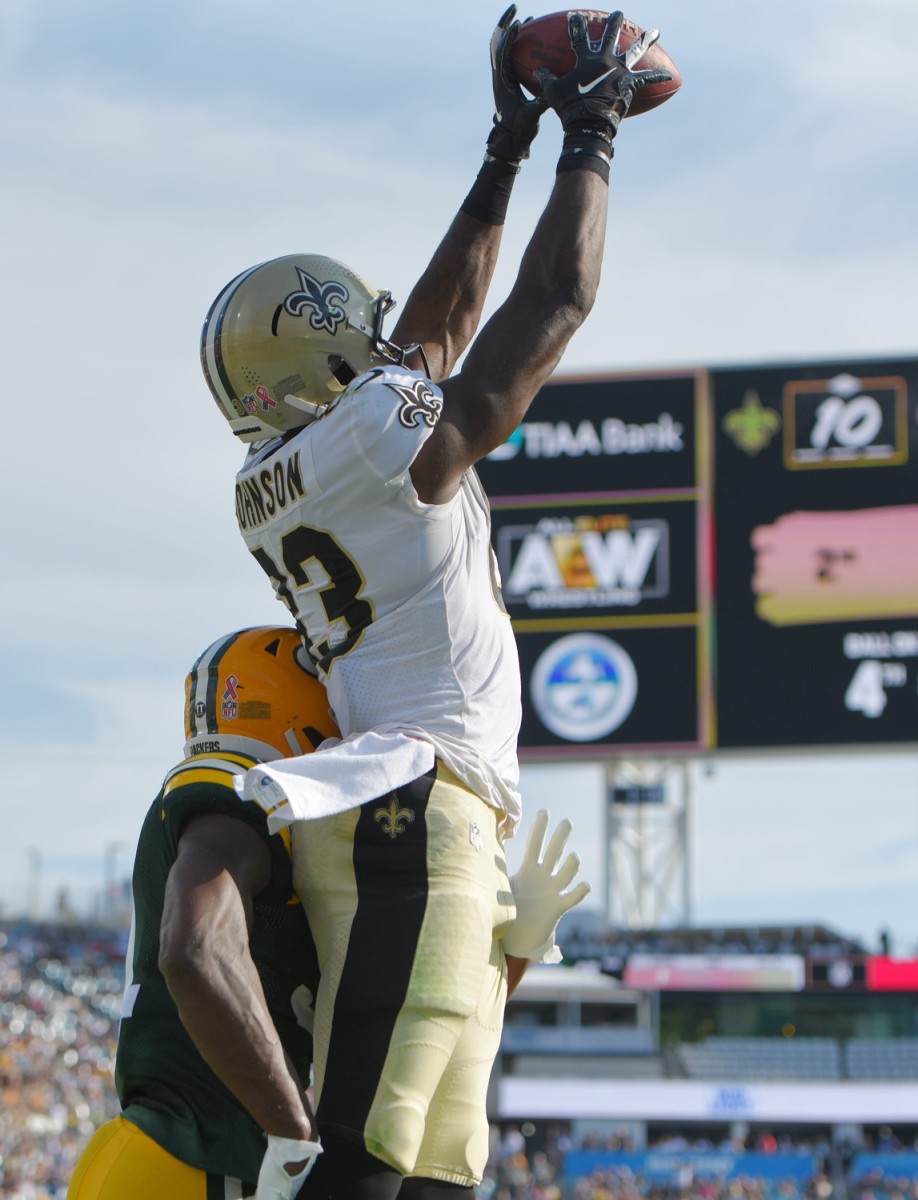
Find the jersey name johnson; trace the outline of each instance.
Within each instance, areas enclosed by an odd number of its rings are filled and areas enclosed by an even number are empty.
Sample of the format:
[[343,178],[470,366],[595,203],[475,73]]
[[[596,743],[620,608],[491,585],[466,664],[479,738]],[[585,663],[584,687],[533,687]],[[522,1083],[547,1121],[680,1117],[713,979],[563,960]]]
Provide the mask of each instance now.
[[306,497],[298,453],[294,453],[285,463],[277,462],[247,476],[236,483],[236,513],[239,526],[242,531],[253,529],[265,524],[280,511]]

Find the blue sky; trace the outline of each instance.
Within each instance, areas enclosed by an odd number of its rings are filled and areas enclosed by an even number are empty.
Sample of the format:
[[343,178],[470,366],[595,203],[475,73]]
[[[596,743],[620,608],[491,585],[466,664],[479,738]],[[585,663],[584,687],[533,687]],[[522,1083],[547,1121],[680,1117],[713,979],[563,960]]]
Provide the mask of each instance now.
[[[181,755],[182,678],[197,652],[225,630],[286,619],[237,536],[231,482],[240,453],[199,376],[197,338],[206,307],[225,281],[247,265],[298,249],[340,256],[398,297],[406,295],[476,173],[492,113],[486,44],[501,7],[475,0],[444,8],[403,0],[348,8],[250,0],[126,6],[111,0],[9,0],[0,11],[0,267],[0,310],[8,424],[2,495],[7,527],[2,583],[3,745],[8,770],[0,861],[0,902],[20,909],[28,897],[30,848],[40,851],[43,910],[62,886],[81,905],[101,884],[107,858],[126,868],[141,817],[167,768]],[[658,27],[685,80],[678,98],[622,127],[614,165],[609,242],[600,301],[561,365],[568,372],[915,353],[916,126],[913,79],[918,13],[912,0],[875,0],[868,10],[850,0],[649,0],[627,16]],[[900,949],[917,945],[918,771],[914,753],[828,760],[720,760],[694,787],[694,916],[700,921],[821,919],[873,939],[881,925],[895,929]],[[586,873],[598,879],[599,772],[526,768],[527,805],[573,812]],[[492,303],[500,302],[549,189],[561,137],[548,118],[514,194]]]

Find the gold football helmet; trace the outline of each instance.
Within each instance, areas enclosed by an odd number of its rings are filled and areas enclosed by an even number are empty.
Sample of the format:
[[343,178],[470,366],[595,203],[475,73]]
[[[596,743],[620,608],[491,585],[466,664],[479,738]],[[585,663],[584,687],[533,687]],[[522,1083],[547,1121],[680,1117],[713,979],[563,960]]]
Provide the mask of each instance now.
[[309,753],[325,738],[340,735],[330,714],[325,689],[317,677],[298,633],[293,628],[265,626],[241,630],[218,639],[199,656],[185,680],[185,756],[189,758],[202,754],[241,753],[266,761]]
[[395,304],[388,291],[378,291],[345,264],[319,255],[295,254],[268,261],[239,274],[218,294],[205,319],[201,340],[201,363],[210,390],[237,437],[246,443],[261,440],[304,426],[321,414],[352,380],[377,364],[404,362],[405,355],[417,347],[400,348],[382,337],[382,323]]

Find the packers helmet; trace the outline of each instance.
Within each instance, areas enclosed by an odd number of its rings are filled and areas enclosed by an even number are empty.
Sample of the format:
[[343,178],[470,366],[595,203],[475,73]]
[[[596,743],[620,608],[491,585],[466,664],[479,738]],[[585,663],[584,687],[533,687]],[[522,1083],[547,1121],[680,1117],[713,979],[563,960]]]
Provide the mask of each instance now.
[[319,255],[293,254],[262,263],[236,276],[218,295],[205,318],[201,340],[201,363],[209,388],[237,437],[244,442],[263,440],[309,424],[338,397],[350,381],[379,363],[401,363],[416,347],[400,348],[382,337],[382,324],[395,304],[388,291],[378,291],[345,264]]
[[224,752],[240,753],[265,761],[309,753],[325,738],[340,734],[331,716],[324,687],[318,680],[299,635],[293,628],[261,626],[230,633],[211,644],[197,659],[185,680],[185,758]]

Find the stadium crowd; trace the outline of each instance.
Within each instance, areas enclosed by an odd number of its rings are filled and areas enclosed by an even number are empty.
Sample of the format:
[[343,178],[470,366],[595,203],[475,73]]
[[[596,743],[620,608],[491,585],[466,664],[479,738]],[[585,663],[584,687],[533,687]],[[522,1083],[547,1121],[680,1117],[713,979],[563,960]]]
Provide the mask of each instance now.
[[[74,925],[42,926],[21,922],[0,924],[0,1196],[5,1200],[64,1200],[73,1167],[93,1131],[119,1111],[112,1076],[122,990],[127,931]],[[823,1170],[802,1187],[792,1181],[695,1179],[688,1174],[676,1184],[662,1185],[639,1178],[624,1169],[603,1168],[584,1178],[564,1184],[564,1155],[573,1150],[634,1150],[626,1130],[608,1135],[588,1134],[575,1143],[565,1122],[542,1126],[535,1137],[513,1124],[494,1130],[491,1156],[479,1200],[844,1200]],[[740,1146],[663,1130],[650,1139],[651,1150],[724,1149],[775,1152],[809,1150],[826,1166],[829,1147],[826,1140],[757,1131]],[[918,1179],[876,1174],[847,1185],[847,1200],[918,1200]],[[881,1127],[865,1143],[871,1149],[916,1149],[913,1141]]]
[[[508,1125],[493,1146],[487,1176],[479,1194],[483,1200],[833,1200],[835,1190],[822,1169],[802,1188],[794,1179],[775,1182],[754,1178],[735,1180],[693,1177],[688,1167],[676,1184],[645,1180],[626,1167],[602,1167],[577,1180],[564,1182],[564,1157],[573,1150],[632,1151],[636,1148],[626,1128],[607,1135],[589,1132],[575,1142],[563,1123],[548,1126],[540,1143],[543,1148],[532,1150],[519,1126]],[[757,1134],[744,1141],[729,1140],[719,1144],[704,1136],[690,1138],[676,1131],[658,1135],[648,1148],[660,1151],[728,1149],[733,1151],[749,1149],[790,1152],[812,1150],[820,1163],[829,1146],[803,1138],[777,1137],[771,1133]],[[861,1197],[857,1200],[892,1200],[891,1196]],[[916,1200],[912,1195],[900,1200]]]
[[65,1197],[73,1167],[94,1129],[119,1111],[112,1075],[122,988],[125,941],[123,932],[87,930],[83,927],[43,927],[15,924],[0,928],[0,1195],[6,1200],[55,1200]]

